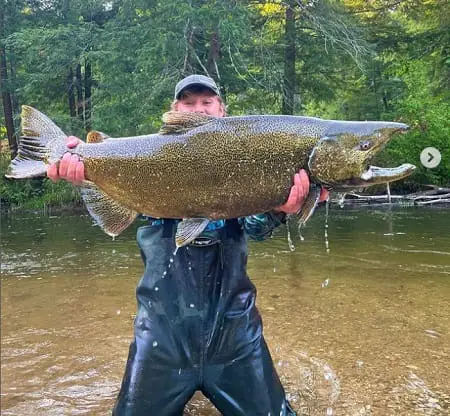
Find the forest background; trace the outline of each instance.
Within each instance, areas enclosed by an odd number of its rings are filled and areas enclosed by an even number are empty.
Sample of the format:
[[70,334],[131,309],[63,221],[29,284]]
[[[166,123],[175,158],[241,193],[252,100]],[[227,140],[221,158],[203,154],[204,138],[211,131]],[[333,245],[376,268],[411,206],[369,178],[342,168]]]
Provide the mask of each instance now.
[[[16,154],[20,131],[20,104],[32,105],[54,120],[66,132],[83,138],[90,129],[100,130],[114,137],[152,133],[159,128],[162,113],[169,109],[175,83],[188,74],[201,73],[213,77],[219,85],[230,115],[253,114],[291,114],[350,120],[393,120],[408,123],[412,128],[407,134],[397,138],[381,154],[377,162],[392,166],[407,162],[417,164],[418,170],[412,177],[395,185],[398,192],[416,190],[421,184],[450,185],[450,8],[447,0],[289,0],[283,1],[219,0],[0,0],[0,58],[3,120],[0,125],[0,195],[3,206],[31,208],[79,203],[79,198],[73,187],[66,183],[53,184],[45,178],[22,181],[9,181],[3,175],[11,156]],[[442,153],[442,161],[436,169],[425,169],[419,159],[422,148],[434,146]]]

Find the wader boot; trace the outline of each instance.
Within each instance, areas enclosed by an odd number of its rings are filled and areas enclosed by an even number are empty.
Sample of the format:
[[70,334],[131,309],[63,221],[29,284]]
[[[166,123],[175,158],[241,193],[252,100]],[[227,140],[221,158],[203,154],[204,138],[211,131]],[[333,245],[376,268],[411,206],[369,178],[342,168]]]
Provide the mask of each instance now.
[[224,416],[274,416],[295,415],[285,398],[285,394],[274,368],[270,354],[262,334],[261,318],[255,306],[256,290],[246,274],[247,254],[247,237],[236,220],[227,220],[224,227],[207,236],[199,238],[190,245],[179,249],[174,256],[176,222],[172,220],[163,220],[162,224],[145,226],[138,229],[137,239],[145,266],[145,272],[137,288],[138,311],[135,321],[135,338],[130,348],[126,370],[119,395],[113,412],[114,416],[182,416],[185,405],[197,390],[201,391]]

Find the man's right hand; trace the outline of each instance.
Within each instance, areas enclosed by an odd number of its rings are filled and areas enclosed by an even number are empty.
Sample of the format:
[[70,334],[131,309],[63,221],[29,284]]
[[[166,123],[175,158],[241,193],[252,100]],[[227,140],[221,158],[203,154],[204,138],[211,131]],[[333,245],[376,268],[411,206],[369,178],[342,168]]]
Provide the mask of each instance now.
[[[85,180],[84,169],[84,164],[77,155],[67,152],[64,155],[60,161],[49,166],[47,170],[47,175],[53,182],[57,182],[59,179],[63,179],[75,185],[80,185]],[[83,142],[80,139],[74,136],[69,136],[66,140],[66,146],[71,149]]]

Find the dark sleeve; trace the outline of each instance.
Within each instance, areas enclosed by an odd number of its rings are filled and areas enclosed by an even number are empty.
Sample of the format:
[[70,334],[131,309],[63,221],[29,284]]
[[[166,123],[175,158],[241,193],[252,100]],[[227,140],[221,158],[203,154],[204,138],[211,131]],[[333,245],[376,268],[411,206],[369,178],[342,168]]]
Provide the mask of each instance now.
[[286,222],[286,214],[279,212],[271,211],[266,213],[262,214],[253,215],[245,217],[239,219],[245,231],[251,239],[258,241],[264,240],[271,236],[274,229],[282,224]]

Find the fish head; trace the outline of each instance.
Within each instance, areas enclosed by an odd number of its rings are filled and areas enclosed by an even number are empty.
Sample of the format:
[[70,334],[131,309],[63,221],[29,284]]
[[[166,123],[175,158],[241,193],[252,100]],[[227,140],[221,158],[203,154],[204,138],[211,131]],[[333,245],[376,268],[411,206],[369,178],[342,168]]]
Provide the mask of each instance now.
[[325,137],[321,138],[312,151],[310,155],[308,166],[313,179],[328,188],[338,191],[345,191],[398,180],[410,175],[415,170],[415,166],[411,164],[404,164],[394,168],[384,168],[370,165],[371,161],[391,139],[397,133],[402,133],[408,131],[408,126],[402,123],[386,122],[334,122]]

